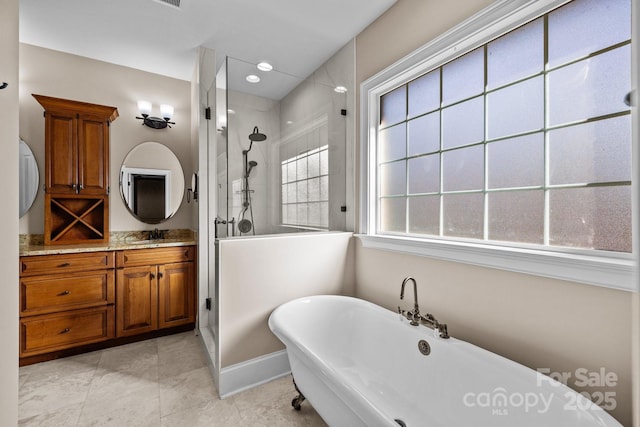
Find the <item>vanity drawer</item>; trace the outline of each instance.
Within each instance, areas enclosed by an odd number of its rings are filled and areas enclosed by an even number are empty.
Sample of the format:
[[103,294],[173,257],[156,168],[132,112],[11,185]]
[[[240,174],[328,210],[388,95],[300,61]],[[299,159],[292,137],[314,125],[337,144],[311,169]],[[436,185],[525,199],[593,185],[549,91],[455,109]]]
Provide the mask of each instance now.
[[161,247],[149,249],[138,249],[118,251],[116,255],[116,266],[119,268],[134,266],[142,266],[193,261],[195,250],[193,246],[179,246],[177,247]]
[[29,317],[20,320],[20,356],[23,357],[60,350],[74,346],[104,341],[115,337],[114,306],[106,306],[100,308],[77,310],[63,313]]
[[48,255],[28,256],[20,258],[20,276],[26,276],[41,274],[49,274],[80,271],[105,269],[114,268],[114,252],[85,252],[87,253],[70,254]]
[[20,316],[28,316],[66,310],[111,304],[115,303],[115,277],[114,270],[105,270],[101,271],[29,277],[20,278]]

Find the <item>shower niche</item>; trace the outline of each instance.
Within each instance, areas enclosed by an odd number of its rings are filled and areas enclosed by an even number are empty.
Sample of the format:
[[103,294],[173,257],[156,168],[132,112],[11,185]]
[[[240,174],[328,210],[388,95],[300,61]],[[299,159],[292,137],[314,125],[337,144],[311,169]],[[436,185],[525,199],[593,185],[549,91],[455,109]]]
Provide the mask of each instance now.
[[[216,236],[220,238],[346,229],[346,199],[347,93],[336,89],[336,77],[331,75],[330,68],[323,66],[306,78],[299,78],[279,70],[260,71],[254,63],[228,57],[217,74],[216,103],[216,139],[217,201]],[[247,75],[259,76],[260,81],[254,84],[246,80]]]

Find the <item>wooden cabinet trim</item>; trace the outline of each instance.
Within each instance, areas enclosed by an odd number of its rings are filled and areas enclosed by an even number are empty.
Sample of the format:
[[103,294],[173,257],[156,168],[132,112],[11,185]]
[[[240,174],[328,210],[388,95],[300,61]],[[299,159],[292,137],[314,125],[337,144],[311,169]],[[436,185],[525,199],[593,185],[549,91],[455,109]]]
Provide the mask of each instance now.
[[94,116],[112,122],[120,116],[116,107],[107,106],[84,102],[58,98],[35,94],[31,94],[42,106],[45,110],[50,111],[72,113],[77,113],[79,110],[85,114]]

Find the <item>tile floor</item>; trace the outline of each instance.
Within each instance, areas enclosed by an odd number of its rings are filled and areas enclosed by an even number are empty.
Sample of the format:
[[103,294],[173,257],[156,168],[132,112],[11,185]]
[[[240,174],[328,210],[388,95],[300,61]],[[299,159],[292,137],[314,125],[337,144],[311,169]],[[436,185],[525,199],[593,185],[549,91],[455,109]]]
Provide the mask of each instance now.
[[20,368],[19,413],[19,426],[69,427],[74,426],[115,426],[122,427],[155,426],[210,426],[327,426],[307,401],[300,412],[293,410],[290,403],[295,394],[290,375],[223,400],[219,399],[207,366],[200,340],[192,331],[24,367]]

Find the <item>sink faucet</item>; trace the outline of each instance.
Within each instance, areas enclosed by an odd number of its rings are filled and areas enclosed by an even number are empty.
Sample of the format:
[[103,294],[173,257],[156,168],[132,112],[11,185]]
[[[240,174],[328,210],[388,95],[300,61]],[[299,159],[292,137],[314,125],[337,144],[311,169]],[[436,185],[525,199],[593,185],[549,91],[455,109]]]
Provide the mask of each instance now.
[[155,230],[149,231],[149,240],[164,239],[164,234],[165,230],[160,230],[157,228],[153,229]]
[[[447,329],[447,325],[439,322],[433,315],[429,313],[422,315],[419,311],[417,291],[417,284],[414,278],[409,276],[403,280],[401,287],[400,299],[403,300],[405,287],[408,281],[413,282],[414,294],[414,309],[406,312],[406,316],[412,326],[416,326],[422,324],[433,329],[440,338],[448,339],[449,335]],[[398,313],[403,316],[404,312],[398,305]]]

